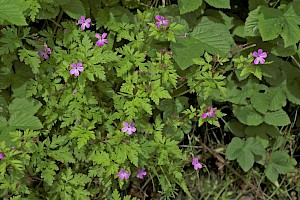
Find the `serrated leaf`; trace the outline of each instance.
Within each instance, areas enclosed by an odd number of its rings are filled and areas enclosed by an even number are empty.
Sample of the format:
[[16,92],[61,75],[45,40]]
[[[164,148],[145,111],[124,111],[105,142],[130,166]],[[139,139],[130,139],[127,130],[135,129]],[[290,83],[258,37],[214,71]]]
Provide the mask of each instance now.
[[226,158],[230,160],[237,160],[242,169],[246,172],[251,169],[254,163],[254,155],[259,155],[261,156],[265,154],[265,150],[260,142],[251,137],[246,140],[246,142],[237,137],[234,137],[228,146],[226,150]]
[[29,115],[33,115],[39,110],[42,105],[39,101],[33,99],[23,98],[15,98],[11,103],[9,106],[9,111],[12,115],[12,113],[20,112],[25,113]]
[[21,26],[27,25],[23,12],[24,11],[27,9],[27,4],[20,0],[0,0],[0,6],[1,4],[0,11],[0,20],[6,20],[11,23],[16,25]]
[[41,62],[37,51],[35,51],[24,49],[20,49],[19,52],[19,56],[20,60],[26,62],[24,63],[28,65],[32,68],[32,72],[36,74],[37,73],[39,72],[40,62]]
[[229,9],[231,8],[230,5],[230,0],[205,0],[208,4],[216,8],[225,8]]
[[256,126],[262,123],[264,120],[263,116],[259,114],[259,113],[255,111],[251,105],[243,106],[238,106],[234,105],[233,108],[233,112],[234,114],[240,122],[244,123],[243,124]]
[[80,16],[85,16],[85,9],[83,3],[79,0],[72,0],[72,3],[63,5],[62,8],[71,18],[75,19],[79,19],[82,17]]
[[160,80],[156,81],[154,81],[151,85],[152,90],[151,91],[150,95],[151,101],[152,99],[157,106],[159,104],[159,100],[164,98],[168,98],[166,99],[172,98],[168,92],[168,91],[163,88],[165,87],[160,86]]
[[38,130],[42,128],[43,128],[43,126],[39,119],[37,117],[23,113],[17,112],[12,114],[8,122],[9,124],[9,128],[12,130],[18,129],[23,130],[29,129],[34,130]]
[[281,174],[286,174],[292,171],[297,163],[297,161],[293,158],[288,155],[289,154],[283,151],[276,151],[271,153],[270,158],[268,164],[266,168],[265,174],[268,179],[272,182],[275,183],[278,178],[278,175]]
[[268,124],[270,125],[279,126],[285,126],[290,124],[291,122],[289,117],[285,111],[281,109],[282,110],[280,110],[273,112],[267,112],[265,115],[264,121]]
[[63,163],[75,163],[75,160],[73,156],[71,151],[69,151],[69,147],[65,146],[64,147],[60,147],[58,150],[54,150],[48,151],[48,155],[56,160],[57,160]]
[[286,105],[286,95],[283,87],[281,86],[279,87],[270,87],[268,91],[268,95],[269,95],[271,100],[270,103],[269,108],[271,111],[275,111],[280,109]]
[[254,10],[250,12],[249,13],[247,18],[245,22],[244,31],[244,36],[258,36],[259,34],[258,22],[258,18],[260,11],[260,7],[259,7]]
[[280,10],[273,8],[262,7],[260,10],[261,12],[258,17],[259,21],[258,20],[259,31],[263,40],[264,41],[268,41],[274,39],[278,37],[282,30],[282,25],[281,27],[282,21],[282,14]]
[[202,0],[188,0],[190,1],[183,0],[179,0],[178,3],[180,14],[184,14],[195,10],[199,8],[202,4]]
[[270,100],[271,102],[269,95],[266,93],[257,93],[252,96],[251,97],[251,103],[254,109],[263,114],[265,114],[269,108],[270,104]]

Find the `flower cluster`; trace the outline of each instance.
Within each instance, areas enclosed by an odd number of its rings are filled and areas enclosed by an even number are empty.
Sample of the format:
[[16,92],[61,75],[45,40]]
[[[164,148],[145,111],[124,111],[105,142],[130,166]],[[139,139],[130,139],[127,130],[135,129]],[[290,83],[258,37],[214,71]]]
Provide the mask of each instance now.
[[80,16],[82,17],[78,20],[78,24],[81,24],[81,29],[84,30],[86,29],[84,28],[89,28],[90,26],[91,19],[89,18],[85,19],[85,16]]
[[164,16],[157,15],[155,18],[156,20],[156,27],[165,26],[167,26],[169,24],[169,20],[165,20]]
[[195,170],[200,169],[202,168],[202,164],[200,162],[199,164],[198,158],[194,158],[192,162],[192,165],[194,165],[194,168]]
[[[121,180],[125,179],[129,179],[129,178],[131,174],[132,173],[128,172],[123,168],[121,168],[121,169],[118,173],[118,175]],[[136,176],[138,178],[143,179],[143,177],[147,175],[147,173],[145,169],[146,168],[142,168],[140,169],[139,167],[138,172]]]
[[45,43],[44,48],[43,50],[38,49],[37,51],[38,51],[40,57],[44,57],[44,59],[48,59],[50,54],[52,53],[51,47],[50,49]]
[[264,64],[265,63],[265,59],[263,59],[267,57],[267,53],[265,51],[264,53],[262,49],[259,49],[256,53],[256,51],[252,53],[253,57],[255,57],[254,64],[256,64],[256,65],[260,63],[260,64]]
[[202,116],[203,119],[207,118],[211,118],[216,116],[215,113],[216,109],[212,108],[210,108],[207,112],[203,113]]

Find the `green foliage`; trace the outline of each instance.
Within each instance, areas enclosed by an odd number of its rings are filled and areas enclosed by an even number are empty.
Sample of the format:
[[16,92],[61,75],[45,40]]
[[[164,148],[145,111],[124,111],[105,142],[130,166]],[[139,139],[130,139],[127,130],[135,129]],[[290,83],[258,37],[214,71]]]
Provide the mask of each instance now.
[[237,161],[241,167],[245,172],[249,171],[253,166],[254,162],[258,160],[254,158],[256,157],[254,156],[262,156],[266,153],[261,143],[254,138],[250,137],[245,141],[241,140],[240,138],[234,137],[230,143],[229,144],[226,150],[226,155],[227,159],[232,160],[237,160]]
[[[228,199],[240,197],[235,190],[258,192],[247,184],[239,186],[241,181],[257,184],[264,193],[276,194],[271,183],[278,187],[281,177],[284,184],[297,184],[288,177],[294,175],[297,163],[293,156],[297,150],[299,121],[297,116],[300,99],[299,41],[300,5],[298,0],[293,2],[254,0],[244,5],[237,1],[221,0],[180,0],[176,1],[118,0],[109,1],[85,0],[19,0],[13,1],[1,0],[0,19],[1,26],[0,47],[0,199],[143,199],[147,198],[170,199],[202,199],[206,194],[201,186],[202,180],[214,178],[208,174],[218,165],[218,181],[225,184],[212,189],[207,197]],[[96,46],[96,34],[107,33],[107,42],[102,46]],[[90,28],[82,29],[77,20],[82,16],[91,19]],[[259,48],[268,54],[258,65],[254,63]],[[77,76],[70,73],[72,65],[81,62],[83,68]],[[191,163],[195,157],[204,167],[195,171]],[[130,173],[129,179],[121,179],[118,173],[123,168]],[[137,175],[140,168],[145,168],[147,174],[141,179]],[[158,26],[157,15],[163,16],[166,21]],[[237,163],[224,161],[224,151],[227,160],[236,161],[241,168],[232,169]],[[228,187],[231,193],[225,194]],[[48,58],[41,54],[47,52]]]

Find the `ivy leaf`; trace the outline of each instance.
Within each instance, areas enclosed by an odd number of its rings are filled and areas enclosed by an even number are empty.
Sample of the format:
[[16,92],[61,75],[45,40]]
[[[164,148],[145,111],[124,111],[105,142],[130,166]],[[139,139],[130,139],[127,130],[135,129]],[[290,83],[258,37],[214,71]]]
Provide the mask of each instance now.
[[265,151],[261,143],[252,137],[248,138],[246,142],[239,138],[238,137],[234,137],[228,146],[226,150],[226,158],[229,160],[237,160],[237,161],[241,167],[245,172],[249,171],[252,167],[254,163],[254,155],[262,156],[265,155]]
[[259,20],[258,23],[260,33],[263,40],[264,41],[268,41],[274,39],[278,37],[282,30],[281,23],[282,25],[282,14],[280,10],[273,8],[268,8],[264,6],[260,9],[261,12],[258,17]]
[[188,1],[184,0],[180,0],[178,1],[179,9],[181,15],[195,10],[199,8],[202,4],[202,0],[190,0]]
[[16,25],[21,26],[27,25],[23,12],[24,11],[27,9],[27,4],[20,0],[0,0],[0,6],[1,4],[0,11],[0,23],[2,20],[6,20],[11,23]]
[[291,122],[289,117],[285,111],[281,109],[280,110],[273,112],[267,112],[264,119],[267,124],[277,126],[285,126],[290,124]]
[[216,8],[225,8],[229,9],[231,8],[230,5],[230,0],[205,0],[208,4]]
[[269,161],[265,171],[266,178],[267,177],[271,182],[275,183],[277,181],[279,173],[280,174],[286,174],[292,171],[297,163],[297,161],[293,158],[288,155],[289,154],[283,151],[276,151],[271,153]]

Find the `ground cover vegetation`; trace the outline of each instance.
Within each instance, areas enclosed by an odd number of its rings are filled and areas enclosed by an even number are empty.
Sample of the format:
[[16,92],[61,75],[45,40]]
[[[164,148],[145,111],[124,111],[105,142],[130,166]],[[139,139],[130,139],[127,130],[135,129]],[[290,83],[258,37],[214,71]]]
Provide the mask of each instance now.
[[104,199],[122,200],[143,199],[300,199],[299,141],[300,121],[298,115],[300,100],[300,0],[293,0],[177,0],[0,0],[0,198],[12,200],[59,199],[67,200]]

